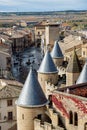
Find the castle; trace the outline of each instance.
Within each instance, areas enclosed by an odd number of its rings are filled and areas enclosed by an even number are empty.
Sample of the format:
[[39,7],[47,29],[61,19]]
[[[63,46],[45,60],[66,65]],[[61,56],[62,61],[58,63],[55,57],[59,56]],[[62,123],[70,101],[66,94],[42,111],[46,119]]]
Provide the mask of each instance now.
[[54,47],[51,53],[47,50],[40,66],[39,70],[37,71],[38,75],[38,80],[34,72],[33,68],[31,68],[24,85],[22,90],[17,101],[16,100],[17,112],[17,130],[72,130],[87,130],[87,82],[87,61],[85,64],[81,73],[81,67],[79,62],[78,57],[74,49],[72,56],[70,60],[66,69],[66,84],[62,88],[62,83],[60,79],[59,70],[58,68],[63,64],[64,57],[58,43],[58,41],[56,41],[54,45]]

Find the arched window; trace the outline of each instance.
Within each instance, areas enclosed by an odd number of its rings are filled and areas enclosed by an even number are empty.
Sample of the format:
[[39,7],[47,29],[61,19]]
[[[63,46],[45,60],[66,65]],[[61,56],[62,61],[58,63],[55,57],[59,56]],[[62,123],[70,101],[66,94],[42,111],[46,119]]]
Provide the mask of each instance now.
[[84,130],[87,130],[87,123],[85,123],[84,128]]
[[73,114],[71,110],[69,113],[69,123],[72,124],[73,124]]
[[77,126],[78,126],[78,115],[75,111],[74,116],[74,125]]

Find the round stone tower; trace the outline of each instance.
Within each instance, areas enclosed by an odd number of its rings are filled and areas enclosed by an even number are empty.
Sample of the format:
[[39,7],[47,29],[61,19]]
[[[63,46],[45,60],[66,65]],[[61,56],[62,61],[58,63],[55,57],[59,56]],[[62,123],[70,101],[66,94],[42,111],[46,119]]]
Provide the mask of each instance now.
[[64,59],[62,52],[58,43],[58,41],[55,41],[55,43],[51,53],[51,55],[55,64],[57,67],[61,66]]
[[55,85],[57,84],[58,80],[58,72],[57,68],[56,68],[51,56],[48,50],[45,54],[45,55],[42,62],[38,71],[38,79],[41,86],[45,94],[46,90],[45,89],[45,81],[49,82]]
[[42,90],[33,70],[31,69],[29,74],[24,85],[20,95],[19,96],[19,97],[16,103],[17,107],[17,130],[34,130],[34,119],[37,115],[42,114],[44,114],[46,109],[46,105],[48,102]]

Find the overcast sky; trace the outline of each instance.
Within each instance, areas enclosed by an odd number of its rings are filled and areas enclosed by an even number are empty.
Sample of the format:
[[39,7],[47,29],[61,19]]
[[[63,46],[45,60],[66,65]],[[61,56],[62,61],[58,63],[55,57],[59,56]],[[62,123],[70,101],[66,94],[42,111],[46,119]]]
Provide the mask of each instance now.
[[3,11],[9,11],[7,12],[12,11],[19,11],[17,12],[26,11],[32,11],[30,12],[39,11],[54,11],[69,10],[87,10],[87,0],[0,0],[0,12]]

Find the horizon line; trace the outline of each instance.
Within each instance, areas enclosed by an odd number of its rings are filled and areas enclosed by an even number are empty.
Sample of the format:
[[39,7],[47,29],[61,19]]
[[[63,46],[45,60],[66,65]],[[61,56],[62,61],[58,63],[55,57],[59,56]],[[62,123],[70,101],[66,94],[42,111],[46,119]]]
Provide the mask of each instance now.
[[80,9],[82,10],[79,9],[75,10],[77,9],[72,9],[70,10],[54,10],[42,11],[7,11],[9,12],[5,11],[0,11],[0,13],[39,13],[52,12],[67,12],[67,11],[71,12],[75,11],[78,12],[82,12],[80,11],[85,12],[87,11],[86,9]]

